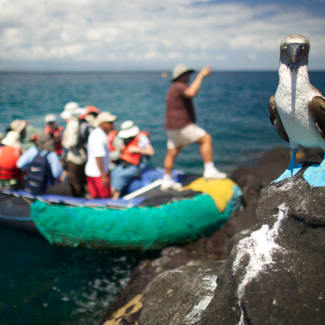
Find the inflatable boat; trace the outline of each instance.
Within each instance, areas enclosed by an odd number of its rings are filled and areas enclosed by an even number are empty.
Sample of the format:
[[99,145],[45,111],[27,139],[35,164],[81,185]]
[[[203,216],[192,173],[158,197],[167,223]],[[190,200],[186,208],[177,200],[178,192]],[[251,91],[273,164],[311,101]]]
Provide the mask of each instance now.
[[[50,192],[40,195],[33,195],[22,190],[16,191],[0,191],[0,225],[23,231],[40,234],[52,244],[76,247],[83,246],[91,248],[112,249],[135,249],[139,250],[158,249],[171,245],[183,244],[214,232],[226,222],[233,211],[241,205],[241,190],[231,179],[215,180],[208,180],[179,171],[173,172],[173,178],[183,184],[183,191],[161,191],[160,187],[162,174],[162,170],[156,169],[149,169],[143,173],[142,178],[131,183],[128,194],[117,200],[109,199],[94,199],[74,198],[67,195],[57,194],[60,189],[54,194],[55,186]],[[68,185],[60,184],[61,188]]]

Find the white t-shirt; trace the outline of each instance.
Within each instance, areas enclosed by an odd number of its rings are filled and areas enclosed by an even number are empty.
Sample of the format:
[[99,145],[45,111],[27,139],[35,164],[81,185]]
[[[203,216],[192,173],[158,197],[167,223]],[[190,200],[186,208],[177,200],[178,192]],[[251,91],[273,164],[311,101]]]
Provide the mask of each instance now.
[[96,157],[101,157],[103,162],[104,171],[108,173],[110,160],[109,156],[108,139],[106,133],[98,126],[89,136],[87,146],[88,155],[88,159],[85,168],[85,175],[92,177],[100,177],[101,175],[100,171],[97,164]]

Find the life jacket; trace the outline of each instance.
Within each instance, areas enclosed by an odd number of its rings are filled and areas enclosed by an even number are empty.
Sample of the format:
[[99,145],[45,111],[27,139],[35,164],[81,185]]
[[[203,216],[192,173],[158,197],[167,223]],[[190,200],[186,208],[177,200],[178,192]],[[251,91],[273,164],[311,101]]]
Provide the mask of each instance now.
[[63,152],[63,148],[61,142],[63,130],[63,127],[61,126],[56,126],[56,128],[55,129],[51,129],[47,124],[44,130],[45,133],[51,134],[55,141],[56,153],[60,156],[61,156]]
[[39,151],[28,167],[25,181],[25,185],[26,189],[33,194],[39,194],[45,191],[49,183],[53,185],[53,178],[50,165],[47,158],[49,152],[43,155]]
[[15,179],[20,179],[22,174],[21,175],[21,171],[17,168],[16,164],[21,154],[21,149],[3,145],[4,146],[0,146],[0,179],[4,180]]
[[112,130],[108,133],[107,137],[108,139],[108,143],[109,151],[114,151],[115,149],[114,145],[113,144],[115,138],[118,132],[116,131],[118,130]]
[[149,133],[144,131],[140,131],[137,136],[132,139],[123,149],[121,152],[120,159],[129,163],[137,166],[141,161],[141,156],[143,156],[139,153],[136,153],[130,152],[130,147],[135,146],[141,149],[139,146],[139,140],[141,136],[141,135],[145,135],[148,137],[149,137]]

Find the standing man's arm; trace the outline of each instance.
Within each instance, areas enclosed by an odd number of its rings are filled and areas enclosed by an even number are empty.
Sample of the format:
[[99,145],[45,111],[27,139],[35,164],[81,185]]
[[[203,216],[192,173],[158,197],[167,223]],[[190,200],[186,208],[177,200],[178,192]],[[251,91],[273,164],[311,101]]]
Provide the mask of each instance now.
[[96,161],[101,174],[101,178],[104,186],[108,186],[109,184],[109,180],[108,176],[105,172],[103,165],[103,162],[102,157],[96,157]]
[[189,87],[185,90],[184,95],[189,98],[192,98],[196,96],[199,91],[201,87],[202,82],[205,77],[210,75],[211,71],[211,66],[209,65],[200,70],[200,71],[195,78]]

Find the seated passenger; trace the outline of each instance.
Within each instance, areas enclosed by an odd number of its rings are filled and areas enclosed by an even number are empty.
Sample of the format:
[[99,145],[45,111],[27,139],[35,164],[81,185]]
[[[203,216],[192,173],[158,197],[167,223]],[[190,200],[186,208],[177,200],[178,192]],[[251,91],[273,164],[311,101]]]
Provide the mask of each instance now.
[[140,131],[133,121],[126,121],[121,124],[121,129],[118,135],[124,142],[124,146],[121,152],[119,163],[115,169],[111,172],[113,193],[113,198],[117,199],[135,177],[141,177],[141,172],[146,166],[149,157],[154,154],[154,150],[152,146],[147,132]]
[[61,175],[62,171],[62,166],[55,150],[55,141],[48,133],[41,133],[36,136],[36,145],[29,148],[18,160],[17,167],[26,171],[25,184],[25,190],[30,192],[33,194],[39,194],[46,191],[47,187],[54,185]]
[[5,137],[2,141],[0,147],[0,189],[4,189],[13,190],[17,189],[22,183],[22,174],[16,165],[17,162],[22,152],[21,147],[19,140],[20,136],[18,132],[14,131],[9,131]]
[[110,157],[110,164],[109,168],[111,172],[116,166],[120,158],[121,151],[124,146],[122,139],[118,136],[118,132],[115,128],[109,132],[107,136],[108,141],[108,145]]
[[114,121],[118,118],[108,112],[101,112],[96,119],[96,123],[97,127],[91,133],[89,137],[87,146],[88,156],[87,162],[85,168],[85,173],[87,177],[88,188],[91,198],[106,198],[111,197],[111,185],[109,171],[109,161],[110,159],[108,146],[107,135],[114,127]]
[[63,152],[63,148],[61,143],[62,139],[63,128],[62,126],[58,126],[56,122],[56,116],[53,114],[48,114],[45,116],[45,120],[46,126],[45,124],[44,132],[50,134],[53,138],[55,142],[56,153],[60,156],[61,156]]

